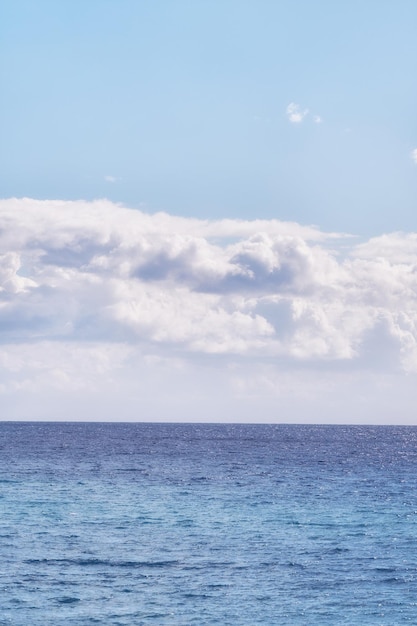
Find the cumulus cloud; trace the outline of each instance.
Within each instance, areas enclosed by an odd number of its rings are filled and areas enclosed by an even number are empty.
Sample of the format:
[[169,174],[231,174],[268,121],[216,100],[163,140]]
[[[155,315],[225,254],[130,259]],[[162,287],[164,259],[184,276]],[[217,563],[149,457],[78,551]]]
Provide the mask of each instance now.
[[301,123],[309,112],[308,109],[302,109],[300,105],[292,102],[286,107],[286,112],[288,120],[292,123],[298,124]]
[[411,156],[411,157],[414,163],[417,164],[417,148],[413,150],[412,149]]
[[106,201],[84,202],[13,200],[0,201],[0,396],[11,399],[7,407],[20,407],[18,400],[48,389],[49,399],[76,392],[92,401],[111,392],[147,397],[148,415],[156,416],[155,394],[158,386],[181,406],[175,413],[177,419],[194,393],[215,411],[216,389],[231,406],[250,406],[242,399],[266,394],[270,401],[269,410],[278,399],[290,407],[291,396],[304,393],[297,385],[308,375],[312,382],[309,390],[328,388],[336,373],[340,392],[344,382],[377,376],[392,380],[417,373],[417,236],[412,233],[392,233],[360,243],[342,234],[321,232],[318,228],[273,220],[200,220],[176,217],[163,213],[151,215]]
[[[302,108],[298,103],[291,102],[286,108],[286,114],[288,119],[290,123],[297,124],[301,124],[306,117],[310,115],[310,112],[308,108]],[[315,124],[319,125],[323,123],[323,120],[321,116],[316,114],[312,115],[312,119]]]

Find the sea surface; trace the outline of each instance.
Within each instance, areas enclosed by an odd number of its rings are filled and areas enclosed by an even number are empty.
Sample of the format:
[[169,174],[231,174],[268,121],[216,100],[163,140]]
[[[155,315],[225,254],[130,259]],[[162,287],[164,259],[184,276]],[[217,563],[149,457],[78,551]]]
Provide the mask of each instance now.
[[417,623],[417,428],[409,427],[258,425],[57,423],[0,423],[0,626],[87,625],[253,626],[400,625]]

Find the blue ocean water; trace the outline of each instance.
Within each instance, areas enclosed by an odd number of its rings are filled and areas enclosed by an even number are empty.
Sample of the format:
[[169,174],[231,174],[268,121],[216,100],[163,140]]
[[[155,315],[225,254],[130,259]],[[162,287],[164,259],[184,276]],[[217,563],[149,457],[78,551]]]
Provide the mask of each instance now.
[[0,423],[0,624],[17,626],[76,625],[256,625],[390,625],[417,624],[417,429],[410,427],[372,427],[350,426],[49,423]]

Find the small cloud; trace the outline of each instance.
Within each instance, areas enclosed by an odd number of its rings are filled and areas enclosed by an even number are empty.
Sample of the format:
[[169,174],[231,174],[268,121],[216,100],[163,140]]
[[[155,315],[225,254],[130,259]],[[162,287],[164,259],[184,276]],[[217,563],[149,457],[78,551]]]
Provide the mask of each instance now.
[[112,183],[116,183],[119,179],[117,177],[110,175],[106,175],[104,178],[106,182]]
[[297,124],[302,122],[304,118],[308,113],[308,109],[301,110],[300,105],[292,102],[287,106],[286,111],[287,116],[289,121]]
[[411,156],[411,157],[415,164],[417,165],[417,148],[413,150],[412,149]]
[[323,121],[321,117],[322,116],[316,115],[315,115],[313,119],[315,124],[321,124]]

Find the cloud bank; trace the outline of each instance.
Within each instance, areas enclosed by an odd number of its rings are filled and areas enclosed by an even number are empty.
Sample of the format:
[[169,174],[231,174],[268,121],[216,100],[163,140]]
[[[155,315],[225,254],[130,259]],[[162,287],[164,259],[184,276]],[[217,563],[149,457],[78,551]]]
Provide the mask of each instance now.
[[[354,238],[280,220],[228,220],[208,221],[176,217],[163,213],[152,215],[106,201],[84,202],[13,200],[0,201],[0,397],[3,419],[88,419],[176,419],[292,421],[352,421],[352,413],[371,422],[370,411],[391,412],[400,404],[392,399],[400,387],[403,399],[413,394],[417,364],[417,234],[393,233],[359,243]],[[351,420],[340,407],[344,397],[349,404]],[[401,413],[410,421],[407,402]]]

